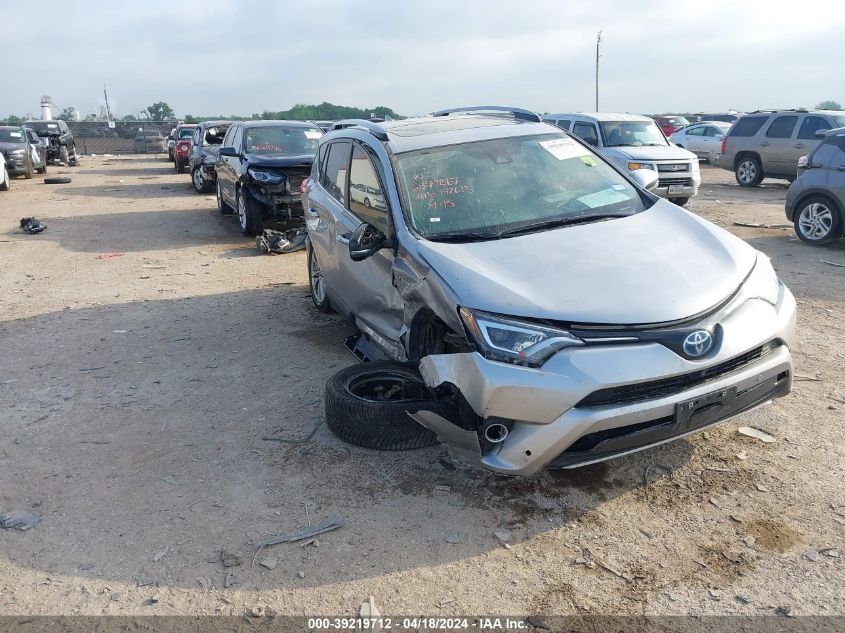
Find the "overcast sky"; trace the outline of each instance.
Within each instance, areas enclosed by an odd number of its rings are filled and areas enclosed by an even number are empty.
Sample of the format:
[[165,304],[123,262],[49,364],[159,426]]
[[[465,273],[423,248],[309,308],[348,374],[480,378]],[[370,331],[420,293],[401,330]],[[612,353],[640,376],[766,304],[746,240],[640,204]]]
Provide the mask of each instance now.
[[0,73],[0,115],[38,113],[40,95],[49,93],[59,107],[76,106],[84,114],[98,111],[106,83],[113,112],[126,115],[163,99],[181,116],[249,113],[286,109],[296,103],[328,102],[365,107],[385,105],[404,115],[459,105],[505,104],[552,112],[594,110],[595,32],[603,30],[599,110],[658,113],[810,106],[829,98],[845,104],[845,11],[841,0],[767,1],[669,0],[561,2],[552,0],[383,2],[363,0],[318,3],[221,0],[194,0],[137,2],[43,0],[4,3]]

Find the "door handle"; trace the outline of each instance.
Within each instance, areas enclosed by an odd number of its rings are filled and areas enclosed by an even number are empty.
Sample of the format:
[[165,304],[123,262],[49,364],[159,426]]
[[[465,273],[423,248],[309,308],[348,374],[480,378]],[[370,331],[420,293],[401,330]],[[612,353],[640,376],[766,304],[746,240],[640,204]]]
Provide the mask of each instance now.
[[344,235],[338,234],[336,237],[336,241],[341,243],[344,244],[349,244],[350,239],[348,235]]
[[845,165],[838,165],[834,168],[838,171],[845,171]]
[[319,218],[320,216],[318,211],[317,211],[313,208],[308,208],[307,213],[310,217]]
[[801,149],[805,147],[805,145],[800,143],[799,144],[795,144],[793,147],[797,149]]
[[766,147],[770,145],[770,143],[766,141],[762,142],[760,144],[761,147]]

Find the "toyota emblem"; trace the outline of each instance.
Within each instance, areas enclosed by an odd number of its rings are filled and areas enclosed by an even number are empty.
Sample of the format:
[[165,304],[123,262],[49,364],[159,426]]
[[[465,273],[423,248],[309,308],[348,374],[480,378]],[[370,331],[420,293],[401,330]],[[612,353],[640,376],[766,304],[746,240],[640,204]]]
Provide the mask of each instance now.
[[696,330],[687,335],[683,342],[683,349],[686,355],[692,358],[697,358],[703,356],[711,349],[713,342],[712,334],[705,330]]

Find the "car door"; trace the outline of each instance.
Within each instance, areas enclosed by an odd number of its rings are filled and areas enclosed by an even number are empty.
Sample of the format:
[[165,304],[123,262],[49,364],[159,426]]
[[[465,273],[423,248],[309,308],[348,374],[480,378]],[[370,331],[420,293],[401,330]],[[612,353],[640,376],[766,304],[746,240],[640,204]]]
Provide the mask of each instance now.
[[373,226],[389,238],[395,237],[390,210],[379,173],[385,173],[383,169],[378,169],[378,158],[362,144],[354,141],[350,166],[348,172],[349,190],[369,192],[366,196],[346,196],[346,205],[340,208],[336,219],[338,276],[346,302],[363,332],[368,332],[368,327],[391,341],[396,349],[401,349],[400,336],[403,330],[404,318],[403,301],[393,283],[394,249],[386,248],[361,261],[353,261],[349,254],[348,239],[363,221]]
[[795,143],[792,139],[800,116],[793,114],[775,116],[769,124],[764,133],[760,145],[760,153],[764,171],[771,174],[796,176],[797,172],[797,162],[800,154],[796,155]]
[[828,166],[828,174],[827,187],[836,199],[839,204],[840,208],[845,208],[845,134],[841,134],[832,137],[828,137],[825,141],[825,145],[831,144],[835,150],[826,162]]
[[[221,156],[218,164],[223,169],[218,171],[218,179],[220,182],[221,191],[223,198],[233,206],[236,204],[235,197],[235,184],[237,176],[237,165],[240,161],[240,157]],[[236,151],[240,153],[240,141],[242,137],[242,126],[238,124],[232,126],[228,139],[227,146],[233,147]]]
[[348,184],[348,171],[352,147],[351,140],[338,140],[326,144],[319,149],[318,156],[320,167],[317,183],[309,183],[308,207],[305,211],[308,224],[309,238],[331,297],[332,303],[337,311],[347,316],[351,313],[348,289],[339,275],[339,257],[348,258],[348,230],[342,219],[345,212]]
[[46,146],[41,141],[40,137],[31,129],[27,128],[26,130],[26,134],[30,144],[30,152],[34,157],[34,166],[41,169],[46,163]]
[[816,131],[832,129],[837,126],[826,118],[818,115],[807,115],[800,125],[793,148],[798,152],[798,157],[808,154],[819,145],[821,139],[816,137]]
[[703,141],[705,128],[704,126],[697,126],[685,130],[681,132],[684,142],[681,143],[684,147],[698,156],[701,157],[705,150]]

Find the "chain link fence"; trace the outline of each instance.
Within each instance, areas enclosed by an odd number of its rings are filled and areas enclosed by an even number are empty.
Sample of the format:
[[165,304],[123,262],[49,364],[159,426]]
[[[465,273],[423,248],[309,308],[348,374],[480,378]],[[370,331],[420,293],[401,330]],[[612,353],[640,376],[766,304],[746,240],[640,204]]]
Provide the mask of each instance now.
[[68,125],[74,137],[77,151],[83,154],[159,154],[167,152],[167,138],[176,123],[166,121],[67,121]]

